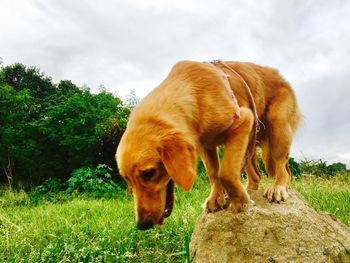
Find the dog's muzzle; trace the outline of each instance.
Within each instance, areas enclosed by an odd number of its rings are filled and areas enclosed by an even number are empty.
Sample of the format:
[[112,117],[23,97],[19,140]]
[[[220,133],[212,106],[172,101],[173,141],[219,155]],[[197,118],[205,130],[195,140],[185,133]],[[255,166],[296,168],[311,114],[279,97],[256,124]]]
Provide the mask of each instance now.
[[[167,185],[166,188],[166,195],[165,208],[164,212],[157,223],[159,225],[163,225],[164,223],[164,218],[166,218],[170,216],[172,212],[174,203],[174,184],[173,180],[170,180]],[[152,220],[143,220],[137,223],[138,227],[141,230],[145,230],[149,229],[153,227],[153,223]]]

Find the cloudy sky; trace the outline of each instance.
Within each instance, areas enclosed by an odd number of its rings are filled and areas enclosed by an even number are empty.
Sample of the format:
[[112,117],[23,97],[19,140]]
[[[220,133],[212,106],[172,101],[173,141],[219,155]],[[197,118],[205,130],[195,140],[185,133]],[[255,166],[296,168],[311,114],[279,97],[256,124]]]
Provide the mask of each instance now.
[[139,97],[142,97],[163,80],[171,67],[176,61],[184,59],[207,61],[218,58],[228,60],[250,61],[278,68],[295,89],[304,118],[304,122],[297,135],[291,153],[298,158],[322,158],[330,162],[341,161],[350,165],[350,1],[302,0],[295,1],[267,0],[263,1],[255,0],[200,1],[180,0],[175,1],[109,0],[94,1],[48,0],[0,0],[0,55],[5,66],[15,62],[37,66],[56,82],[62,79],[69,79],[80,85],[86,84],[96,93],[101,84],[119,96],[124,97],[133,89]]

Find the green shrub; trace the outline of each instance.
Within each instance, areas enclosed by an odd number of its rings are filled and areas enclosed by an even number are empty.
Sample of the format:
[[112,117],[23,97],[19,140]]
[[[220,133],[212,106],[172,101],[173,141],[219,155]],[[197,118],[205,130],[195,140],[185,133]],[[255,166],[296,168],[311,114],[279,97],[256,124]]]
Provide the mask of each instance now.
[[113,181],[111,173],[112,169],[104,164],[99,164],[96,168],[86,167],[82,167],[73,171],[71,177],[68,181],[68,187],[66,192],[70,194],[75,193],[85,193],[89,195],[92,195],[97,198],[104,197],[111,197],[123,188],[117,184]]
[[58,178],[55,178],[51,179],[45,180],[43,184],[36,187],[35,190],[36,191],[43,193],[46,193],[51,192],[56,193],[62,191],[66,188],[67,184],[60,179]]
[[342,163],[338,162],[327,166],[328,171],[333,174],[340,173],[342,173],[347,172],[346,165]]
[[300,163],[300,168],[302,172],[302,173],[307,174],[319,176],[328,178],[340,173],[347,173],[348,171],[345,164],[341,163],[334,163],[329,165],[328,166],[326,162],[321,159],[317,160],[302,160]]
[[136,95],[132,95],[127,105],[119,98],[102,88],[98,94],[93,93],[85,86],[79,87],[68,80],[63,80],[56,84],[52,82],[51,78],[36,68],[17,63],[9,66],[0,66],[0,183],[7,182],[9,187],[17,188],[22,186],[27,190],[42,183],[49,178],[59,178],[66,181],[74,169],[83,166],[95,166],[100,163],[104,163],[110,166],[117,174],[117,169],[115,161],[115,154],[117,146],[126,127],[127,119],[131,109],[138,101]]
[[302,172],[300,166],[300,164],[296,162],[294,158],[290,157],[289,160],[289,166],[292,176],[294,176],[298,178],[300,178],[302,176]]
[[32,191],[29,194],[30,202],[32,205],[36,205],[45,200],[46,201],[54,202],[66,200],[68,198],[62,193],[67,187],[67,183],[62,181],[63,180],[56,178],[45,180],[44,183],[38,186]]

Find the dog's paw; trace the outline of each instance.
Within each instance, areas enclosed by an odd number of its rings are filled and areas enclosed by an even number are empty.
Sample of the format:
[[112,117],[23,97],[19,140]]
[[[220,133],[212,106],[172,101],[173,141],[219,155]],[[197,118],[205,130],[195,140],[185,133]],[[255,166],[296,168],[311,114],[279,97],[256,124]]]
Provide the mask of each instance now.
[[246,187],[247,190],[258,190],[259,188],[259,183],[248,182],[247,186]]
[[269,201],[270,202],[278,202],[285,201],[288,199],[288,195],[287,188],[285,185],[273,185],[268,187],[267,187],[264,192],[264,197],[266,197]]
[[243,191],[242,195],[236,197],[232,197],[230,198],[231,200],[230,204],[229,209],[230,210],[234,212],[242,212],[249,203],[250,199],[248,194],[244,192]]
[[224,193],[220,193],[222,194],[212,194],[208,197],[203,205],[203,207],[207,212],[211,213],[224,208],[225,206],[225,197]]

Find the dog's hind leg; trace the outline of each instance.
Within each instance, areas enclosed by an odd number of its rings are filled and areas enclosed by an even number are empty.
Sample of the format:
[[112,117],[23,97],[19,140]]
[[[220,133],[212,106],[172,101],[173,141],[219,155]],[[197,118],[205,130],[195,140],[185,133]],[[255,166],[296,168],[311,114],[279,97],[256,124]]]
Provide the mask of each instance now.
[[288,194],[287,190],[290,180],[289,168],[288,166],[289,150],[290,144],[279,145],[279,146],[275,145],[270,148],[271,153],[269,161],[271,163],[273,163],[273,170],[267,165],[267,170],[269,174],[274,173],[275,178],[275,183],[265,189],[264,196],[267,197],[270,202],[274,201],[278,202],[282,201],[286,201],[288,198]]
[[225,200],[224,190],[219,179],[219,159],[216,147],[212,149],[205,149],[202,155],[202,159],[204,163],[211,185],[211,191],[209,196],[206,200],[204,206],[208,212],[213,212],[219,209],[223,208]]
[[294,131],[293,123],[289,121],[292,117],[290,110],[290,103],[288,103],[288,99],[283,99],[284,96],[288,96],[282,92],[277,95],[281,96],[271,104],[267,115],[269,132],[268,145],[268,157],[265,163],[269,176],[275,177],[275,183],[267,188],[264,193],[264,196],[267,197],[270,202],[274,201],[278,202],[287,200],[288,196],[287,188],[290,182],[290,170],[288,166],[290,148]]
[[225,149],[221,165],[219,176],[222,184],[230,199],[230,205],[232,210],[238,211],[242,211],[245,205],[249,202],[249,197],[241,181],[241,171],[243,164],[253,124],[254,118],[252,111],[249,108],[241,107],[241,117],[233,123],[226,133],[227,138],[225,144]]

